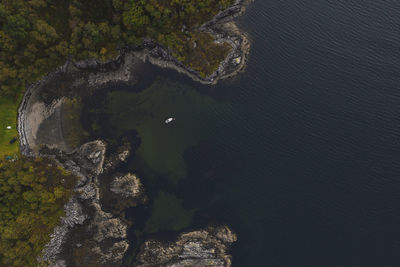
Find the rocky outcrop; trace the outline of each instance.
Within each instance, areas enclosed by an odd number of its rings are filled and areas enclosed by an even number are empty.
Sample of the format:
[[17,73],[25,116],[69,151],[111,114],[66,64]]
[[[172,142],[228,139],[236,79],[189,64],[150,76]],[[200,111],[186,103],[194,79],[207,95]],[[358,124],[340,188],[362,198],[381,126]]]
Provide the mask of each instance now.
[[104,169],[107,173],[108,172],[114,171],[118,164],[122,162],[126,162],[131,153],[131,143],[128,141],[124,140],[121,145],[117,148],[116,152],[111,155],[107,157],[104,163]]
[[103,165],[105,157],[106,148],[106,144],[100,140],[95,141],[86,143],[79,148],[78,157],[78,165],[85,170],[95,175],[100,175],[103,171]]
[[203,266],[216,266],[227,267],[231,266],[231,257],[228,253],[229,246],[238,239],[236,236],[226,225],[219,227],[212,227],[202,230],[194,231],[181,234],[174,240],[170,242],[164,242],[157,240],[149,240],[144,243],[137,257],[136,267],[156,267]]
[[73,196],[68,203],[64,206],[65,214],[61,219],[60,225],[55,228],[52,235],[49,243],[45,247],[41,255],[38,260],[40,262],[52,262],[54,266],[65,266],[65,262],[61,259],[57,259],[57,255],[65,241],[66,240],[66,236],[70,229],[74,228],[77,225],[82,225],[85,221],[87,219],[87,215],[83,213],[81,205],[78,202],[76,196]]
[[194,80],[204,84],[216,84],[219,80],[233,77],[245,68],[250,48],[250,43],[248,38],[245,33],[241,32],[233,21],[234,18],[242,14],[245,10],[247,5],[251,0],[236,0],[232,6],[216,15],[213,20],[204,24],[200,28],[203,32],[207,32],[213,35],[216,43],[227,43],[232,47],[231,51],[221,63],[216,71],[207,77],[202,77],[200,73],[183,64],[174,57],[169,49],[158,44],[151,39],[145,39],[144,43],[137,49],[133,49],[132,52],[135,56],[160,67],[173,69],[190,77]]
[[[74,190],[75,194],[64,208],[66,214],[61,219],[60,225],[55,228],[50,241],[45,247],[38,261],[48,263],[52,266],[119,266],[128,248],[127,234],[128,224],[121,215],[120,210],[113,212],[105,211],[101,203],[101,196],[115,194],[111,192],[100,192],[101,181],[111,179],[117,175],[114,171],[120,163],[126,161],[130,153],[130,144],[126,142],[107,158],[107,151],[105,142],[98,140],[86,143],[79,147],[74,147],[67,143],[65,136],[63,117],[61,113],[65,99],[79,97],[86,97],[110,83],[119,83],[132,84],[136,83],[135,68],[142,64],[140,59],[136,58],[131,54],[122,56],[113,61],[102,63],[95,61],[77,62],[79,63],[67,62],[64,66],[49,74],[40,81],[29,87],[22,101],[18,115],[18,127],[22,154],[29,156],[39,156],[53,158],[64,168],[80,178]],[[140,182],[136,177],[135,183],[136,189],[128,193],[134,201],[128,203],[135,204],[141,202],[141,197],[145,198],[144,191],[140,188],[140,194],[133,196],[135,190],[139,190]],[[117,174],[120,178],[126,174]],[[123,190],[122,183],[119,189]]]
[[134,198],[141,194],[143,191],[142,185],[140,181],[137,177],[136,175],[128,173],[129,174],[114,177],[114,178],[110,185],[110,189],[113,193],[118,194],[125,198]]
[[117,152],[106,160],[106,143],[100,140],[96,140],[84,144],[69,154],[54,148],[42,148],[40,152],[43,157],[53,156],[61,166],[79,176],[80,180],[75,189],[76,193],[65,207],[65,215],[62,219],[60,225],[55,229],[50,241],[46,246],[39,261],[48,263],[52,266],[120,266],[123,258],[129,246],[127,238],[128,224],[123,218],[119,217],[119,213],[112,213],[104,211],[101,203],[100,180],[109,177],[114,177],[112,188],[119,194],[139,201],[144,195],[140,180],[134,174],[114,174],[104,170],[104,161],[115,167],[124,159],[123,155],[129,154],[126,146],[117,149]]

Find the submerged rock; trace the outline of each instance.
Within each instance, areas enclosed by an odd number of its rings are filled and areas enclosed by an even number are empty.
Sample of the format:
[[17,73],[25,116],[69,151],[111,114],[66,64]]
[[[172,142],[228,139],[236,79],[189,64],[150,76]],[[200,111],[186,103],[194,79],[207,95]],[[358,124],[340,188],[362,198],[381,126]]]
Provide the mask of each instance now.
[[108,172],[113,171],[116,167],[118,164],[126,162],[131,153],[131,143],[128,141],[123,141],[123,143],[119,146],[115,152],[108,156],[104,163],[104,170]]
[[210,227],[206,229],[184,233],[179,235],[173,242],[164,242],[157,240],[149,240],[144,243],[137,257],[136,267],[153,267],[160,266],[164,267],[193,266],[216,266],[227,267],[231,266],[231,257],[228,253],[229,246],[238,239],[236,236],[226,225],[219,227]]

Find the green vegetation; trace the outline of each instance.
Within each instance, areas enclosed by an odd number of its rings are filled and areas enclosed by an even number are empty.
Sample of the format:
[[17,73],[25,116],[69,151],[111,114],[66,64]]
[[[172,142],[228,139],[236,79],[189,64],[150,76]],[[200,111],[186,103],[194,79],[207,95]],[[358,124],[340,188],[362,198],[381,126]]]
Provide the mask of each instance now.
[[[10,140],[18,136],[16,126],[16,120],[17,114],[18,102],[9,97],[0,97],[0,159],[3,159],[5,156],[10,155],[18,154],[18,141],[10,145]],[[11,129],[7,129],[8,126],[11,126]]]
[[211,74],[229,51],[229,45],[214,43],[211,35],[199,32],[199,26],[210,19],[220,11],[231,5],[234,0],[102,0],[3,0],[0,5],[0,74],[1,94],[16,95],[22,91],[25,84],[33,82],[47,72],[64,63],[68,54],[75,59],[97,58],[104,60],[115,57],[118,53],[118,48],[127,45],[140,44],[144,37],[150,37],[171,48],[174,54],[178,59],[204,75]]
[[49,241],[50,235],[54,228],[59,222],[60,218],[63,214],[63,206],[68,200],[70,196],[72,188],[75,182],[75,178],[48,160],[36,159],[37,160],[23,159],[12,161],[0,161],[0,266],[36,266],[36,258],[42,250],[44,245]]
[[156,40],[160,43],[170,48],[177,59],[195,70],[199,71],[203,77],[212,73],[216,70],[219,64],[227,55],[231,48],[228,44],[216,44],[211,34],[199,32],[199,27],[204,23],[212,19],[218,12],[227,8],[233,3],[233,0],[175,0],[171,1],[147,0],[139,0],[132,4],[132,1],[113,1],[116,2],[125,2],[122,11],[123,22],[129,31],[133,31],[136,36],[148,36]]

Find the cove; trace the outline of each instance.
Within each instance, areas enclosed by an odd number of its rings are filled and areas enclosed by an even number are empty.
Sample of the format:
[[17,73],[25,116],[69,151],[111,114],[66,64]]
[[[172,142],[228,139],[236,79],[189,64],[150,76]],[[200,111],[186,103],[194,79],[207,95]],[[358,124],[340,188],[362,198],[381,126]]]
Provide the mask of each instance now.
[[[141,88],[114,88],[108,92],[95,113],[100,129],[97,133],[106,135],[105,140],[116,140],[125,133],[135,130],[141,142],[126,168],[140,175],[151,200],[137,231],[139,236],[196,228],[212,222],[229,224],[239,237],[233,248],[233,266],[392,266],[399,262],[400,186],[400,145],[399,141],[400,125],[400,67],[398,63],[400,42],[400,2],[364,1],[362,5],[356,1],[255,1],[240,20],[240,26],[251,36],[252,48],[246,71],[234,79],[220,82],[215,86],[203,86],[171,71],[153,70]],[[177,118],[174,124],[166,125],[162,122],[171,115]]]
[[[86,125],[91,125],[87,130],[98,138],[102,138],[110,144],[116,144],[121,137],[133,132],[140,141],[136,142],[135,152],[125,167],[128,171],[137,173],[141,176],[150,200],[147,210],[143,216],[132,215],[135,220],[144,221],[141,230],[134,227],[136,238],[160,232],[177,232],[198,225],[206,226],[198,223],[193,219],[197,207],[188,207],[182,189],[186,183],[188,175],[188,165],[187,160],[188,152],[202,143],[206,143],[218,139],[221,127],[230,120],[234,120],[232,105],[228,100],[221,97],[219,92],[213,92],[212,87],[198,84],[179,74],[170,71],[144,66],[148,73],[141,77],[142,81],[133,87],[115,87],[105,88],[86,103],[86,111],[83,115]],[[169,117],[175,117],[174,121],[166,125],[164,120]],[[203,184],[211,182],[201,178]]]

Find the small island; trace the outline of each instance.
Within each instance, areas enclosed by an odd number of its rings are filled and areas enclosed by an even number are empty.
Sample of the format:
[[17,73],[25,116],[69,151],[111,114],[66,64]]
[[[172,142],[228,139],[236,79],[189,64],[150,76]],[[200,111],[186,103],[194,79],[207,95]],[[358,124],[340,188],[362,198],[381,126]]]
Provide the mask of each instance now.
[[[138,81],[137,73],[145,62],[184,73],[196,81],[206,84],[214,84],[219,80],[234,76],[244,69],[249,49],[248,37],[239,31],[232,19],[244,12],[247,1],[237,0],[184,1],[123,1],[119,0],[51,2],[36,0],[32,1],[6,1],[0,5],[1,32],[1,58],[0,119],[6,119],[12,130],[0,138],[1,156],[0,165],[9,184],[26,176],[7,175],[17,169],[33,173],[32,190],[23,186],[24,203],[17,207],[20,214],[25,212],[25,206],[36,201],[24,197],[31,191],[37,193],[36,187],[41,186],[43,200],[30,206],[30,213],[48,206],[47,200],[55,204],[49,208],[53,217],[43,232],[33,231],[22,237],[4,233],[12,230],[2,227],[1,236],[8,245],[0,250],[0,260],[9,266],[32,265],[36,261],[53,266],[122,266],[130,245],[126,235],[131,223],[124,218],[124,209],[147,203],[146,189],[135,174],[118,172],[118,165],[125,162],[135,148],[128,137],[116,145],[107,144],[102,140],[86,140],[79,119],[81,101],[110,84],[123,84],[134,86]],[[184,233],[178,236],[174,244],[163,244],[157,240],[145,241],[138,255],[136,266],[168,266],[172,264],[206,263],[218,266],[230,266],[229,245],[236,241],[236,235],[226,226],[210,226],[206,229]],[[4,219],[9,211],[5,209],[2,213],[2,225],[8,225],[14,221]],[[10,120],[7,110],[15,115],[18,108],[17,122]],[[162,250],[175,250],[173,255],[162,256]],[[18,142],[11,144],[9,139],[16,135],[18,129]],[[7,193],[20,190],[13,186]],[[150,256],[155,253],[160,253],[158,259]],[[188,247],[195,239],[199,244]],[[208,251],[208,247],[214,247],[214,252]],[[41,227],[27,223],[28,227]],[[27,248],[22,254],[21,246]],[[23,185],[27,181],[17,181]],[[112,209],[107,203],[113,203]],[[13,250],[20,252],[12,254]]]

